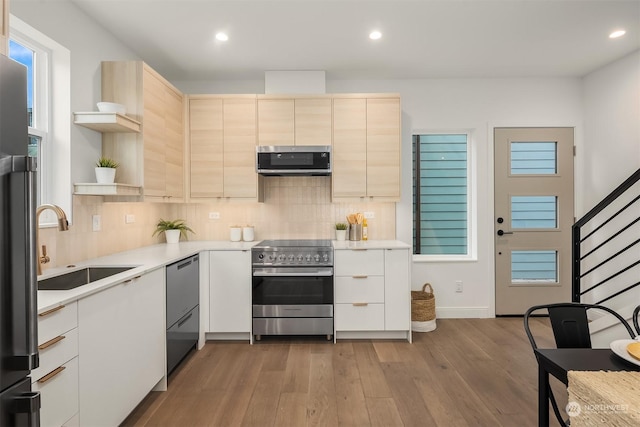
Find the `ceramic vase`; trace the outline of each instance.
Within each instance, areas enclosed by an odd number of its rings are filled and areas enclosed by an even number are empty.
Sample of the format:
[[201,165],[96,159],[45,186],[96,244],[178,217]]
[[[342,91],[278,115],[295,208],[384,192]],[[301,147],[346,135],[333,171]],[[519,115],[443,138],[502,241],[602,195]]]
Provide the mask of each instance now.
[[116,171],[116,169],[114,168],[96,167],[95,170],[96,179],[97,183],[104,184],[110,184],[114,183]]
[[169,243],[173,244],[174,243],[178,243],[180,238],[180,234],[181,234],[180,230],[165,230],[165,234],[166,242]]

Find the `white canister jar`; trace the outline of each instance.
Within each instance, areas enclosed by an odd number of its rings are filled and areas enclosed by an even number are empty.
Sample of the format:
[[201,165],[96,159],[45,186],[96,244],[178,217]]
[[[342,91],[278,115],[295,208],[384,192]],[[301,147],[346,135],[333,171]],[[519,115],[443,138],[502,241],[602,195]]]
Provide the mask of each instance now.
[[233,242],[238,242],[242,240],[242,228],[240,227],[230,227],[230,240]]
[[250,242],[254,240],[254,227],[252,226],[244,226],[242,230],[242,240],[247,241],[245,242]]

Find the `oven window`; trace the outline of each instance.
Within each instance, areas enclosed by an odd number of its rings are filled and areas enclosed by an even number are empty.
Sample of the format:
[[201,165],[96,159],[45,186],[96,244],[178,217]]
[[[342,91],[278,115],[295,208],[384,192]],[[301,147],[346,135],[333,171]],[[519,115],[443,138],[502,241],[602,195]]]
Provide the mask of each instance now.
[[325,304],[333,304],[333,279],[330,275],[329,277],[253,277],[253,284],[252,301],[253,305],[302,305]]

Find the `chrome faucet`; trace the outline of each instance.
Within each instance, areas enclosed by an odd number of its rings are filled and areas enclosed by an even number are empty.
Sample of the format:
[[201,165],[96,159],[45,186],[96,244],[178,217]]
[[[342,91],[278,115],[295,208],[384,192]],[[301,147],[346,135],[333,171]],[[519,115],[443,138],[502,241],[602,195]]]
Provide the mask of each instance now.
[[37,275],[42,275],[42,264],[50,262],[50,258],[47,255],[46,245],[42,245],[42,255],[40,254],[39,239],[39,219],[40,215],[44,210],[49,209],[55,213],[58,219],[58,229],[61,231],[68,231],[68,221],[65,212],[59,206],[51,204],[44,204],[36,208],[36,245],[38,252]]

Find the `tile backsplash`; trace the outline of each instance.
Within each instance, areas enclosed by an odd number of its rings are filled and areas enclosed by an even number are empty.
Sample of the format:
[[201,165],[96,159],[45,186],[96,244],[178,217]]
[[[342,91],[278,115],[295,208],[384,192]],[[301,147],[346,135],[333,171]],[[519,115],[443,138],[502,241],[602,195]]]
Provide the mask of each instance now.
[[[255,240],[272,239],[333,239],[335,222],[346,222],[346,215],[355,212],[374,212],[375,218],[369,220],[369,239],[395,239],[395,228],[396,218],[395,203],[331,203],[330,177],[266,177],[265,182],[265,203],[234,201],[222,199],[218,202],[204,203],[169,204],[141,202],[104,202],[102,196],[73,196],[73,222],[68,231],[61,232],[54,228],[44,228],[40,230],[40,245],[46,244],[51,261],[43,266],[43,270],[135,248],[164,242],[164,235],[152,237],[158,219],[184,219],[196,234],[189,234],[189,240],[229,240],[229,227],[235,225],[252,225],[255,229]],[[101,231],[92,232],[92,215],[101,215]],[[125,223],[126,215],[134,215],[134,223]],[[219,213],[219,219],[209,219],[209,213]]]

